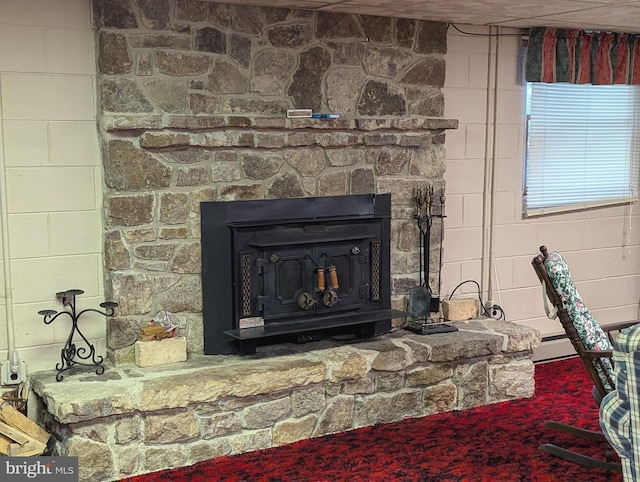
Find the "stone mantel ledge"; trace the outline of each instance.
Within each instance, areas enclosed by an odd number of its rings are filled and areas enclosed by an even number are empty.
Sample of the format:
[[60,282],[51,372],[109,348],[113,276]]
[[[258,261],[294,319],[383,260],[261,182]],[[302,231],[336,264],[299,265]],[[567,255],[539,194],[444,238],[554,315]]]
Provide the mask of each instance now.
[[436,117],[423,117],[336,119],[287,118],[280,116],[248,116],[238,115],[216,116],[194,116],[158,115],[143,114],[139,115],[103,115],[100,121],[101,128],[108,132],[123,134],[128,132],[162,130],[209,130],[227,128],[282,129],[292,130],[301,129],[345,130],[376,131],[380,130],[419,131],[457,129],[459,125],[459,120]]
[[149,412],[211,403],[231,397],[251,397],[324,382],[338,383],[365,378],[370,371],[395,371],[438,363],[452,364],[487,356],[500,365],[500,355],[514,355],[523,351],[529,361],[531,351],[541,343],[540,333],[534,329],[504,321],[485,319],[454,323],[459,330],[455,333],[420,335],[401,330],[356,343],[344,344],[329,340],[299,345],[275,345],[250,356],[214,355],[193,357],[186,362],[145,368],[129,365],[114,367],[107,364],[105,374],[97,375],[90,370],[66,375],[62,382],[56,382],[54,371],[30,374],[31,389],[45,402],[48,411],[59,422],[64,424],[80,422],[134,412]]

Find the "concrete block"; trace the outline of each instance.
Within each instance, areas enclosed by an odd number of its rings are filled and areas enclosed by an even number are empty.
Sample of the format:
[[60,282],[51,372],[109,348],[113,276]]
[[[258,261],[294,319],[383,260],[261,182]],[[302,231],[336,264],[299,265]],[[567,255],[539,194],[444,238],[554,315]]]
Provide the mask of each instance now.
[[138,367],[146,367],[186,361],[187,357],[186,344],[186,338],[182,336],[155,341],[135,341],[135,362]]
[[460,299],[458,300],[445,300],[442,304],[442,310],[443,316],[446,321],[458,321],[478,318],[479,311],[479,299]]
[[[78,121],[95,119],[96,113],[96,105],[94,88],[95,78],[89,75],[68,75],[16,74],[3,76],[3,115],[5,119]],[[76,181],[74,188],[79,185]]]

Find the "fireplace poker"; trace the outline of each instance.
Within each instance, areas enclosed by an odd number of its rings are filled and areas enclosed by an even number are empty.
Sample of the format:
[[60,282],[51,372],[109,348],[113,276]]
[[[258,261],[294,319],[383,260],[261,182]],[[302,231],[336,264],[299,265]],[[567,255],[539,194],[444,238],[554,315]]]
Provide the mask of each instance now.
[[442,266],[442,254],[444,238],[444,228],[445,208],[445,203],[446,197],[442,192],[440,198],[440,241],[439,254],[438,277],[438,289],[437,293],[439,297],[441,290]]

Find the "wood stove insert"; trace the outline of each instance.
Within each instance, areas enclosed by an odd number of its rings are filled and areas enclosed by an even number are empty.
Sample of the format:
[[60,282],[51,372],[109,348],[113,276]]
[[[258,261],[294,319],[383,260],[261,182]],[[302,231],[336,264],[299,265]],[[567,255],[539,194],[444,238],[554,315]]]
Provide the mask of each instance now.
[[392,317],[406,315],[390,309],[390,224],[391,198],[389,194],[377,195],[359,195],[223,202],[206,202],[201,204],[201,221],[204,346],[205,354],[237,353],[244,354],[254,353],[258,345],[286,341],[305,342],[329,336],[344,335],[367,337],[389,331]]

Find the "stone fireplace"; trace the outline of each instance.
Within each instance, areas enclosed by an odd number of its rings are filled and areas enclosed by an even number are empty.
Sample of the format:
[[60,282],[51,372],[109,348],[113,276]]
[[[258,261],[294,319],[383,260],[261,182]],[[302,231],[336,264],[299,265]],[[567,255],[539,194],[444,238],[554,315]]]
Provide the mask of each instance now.
[[[405,311],[407,294],[419,283],[420,267],[414,198],[415,188],[432,187],[435,199],[445,194],[445,131],[457,128],[457,120],[442,118],[447,24],[413,20],[230,5],[201,0],[92,0],[98,50],[98,116],[104,166],[105,248],[105,295],[118,303],[117,315],[106,324],[109,365],[104,374],[72,373],[59,383],[50,372],[30,377],[38,420],[56,437],[59,455],[78,456],[80,481],[111,480],[288,443],[351,429],[533,395],[532,351],[541,341],[536,330],[496,320],[460,321],[457,332],[423,336],[397,329],[392,310]],[[251,295],[243,324],[256,317],[268,322],[282,316],[298,324],[301,305],[329,313],[322,321],[340,319],[341,305],[377,310],[372,323],[392,321],[391,331],[369,339],[343,340],[332,338],[307,343],[267,345],[246,356],[204,353],[209,330],[204,328],[210,280],[202,268],[212,254],[202,255],[202,243],[212,235],[203,217],[213,204],[225,212],[237,204],[265,201],[288,206],[278,223],[285,231],[266,225],[257,238],[243,237],[254,219],[225,220],[225,228],[236,230],[240,255],[270,269],[287,255],[298,260],[283,268],[298,274],[299,283],[271,290],[267,296],[284,300],[277,313],[253,311],[271,301]],[[162,310],[171,312],[187,338],[188,361],[144,368],[134,365],[134,346],[140,327]],[[311,248],[324,228],[289,218],[289,203],[344,197],[376,205],[365,224],[347,232],[332,206],[328,249]],[[339,119],[287,118],[286,111],[293,108],[340,114]],[[437,285],[441,233],[433,231],[431,286]],[[379,284],[371,253],[380,242]],[[266,254],[275,237],[280,252]],[[232,295],[233,286],[212,284]],[[308,253],[289,253],[303,244]],[[217,313],[213,323],[230,323]],[[369,266],[351,266],[356,260],[369,262]],[[222,326],[222,331],[233,332],[237,326]],[[318,267],[330,273],[320,278]],[[289,300],[298,304],[291,313]]]
[[[160,311],[170,311],[186,333],[189,355],[204,353],[200,215],[200,203],[356,195],[391,195],[389,282],[390,309],[405,310],[407,295],[419,280],[418,232],[413,219],[415,187],[433,186],[436,197],[444,192],[444,131],[457,127],[457,121],[443,118],[444,101],[441,89],[445,76],[446,24],[424,21],[229,5],[202,0],[145,2],[131,0],[93,0],[98,53],[99,122],[105,170],[105,234],[106,296],[118,302],[120,307],[107,329],[108,356],[115,365],[134,361],[133,345],[140,327]],[[339,119],[288,119],[285,112],[295,107],[339,114]],[[436,278],[439,242],[433,242],[432,281]]]

